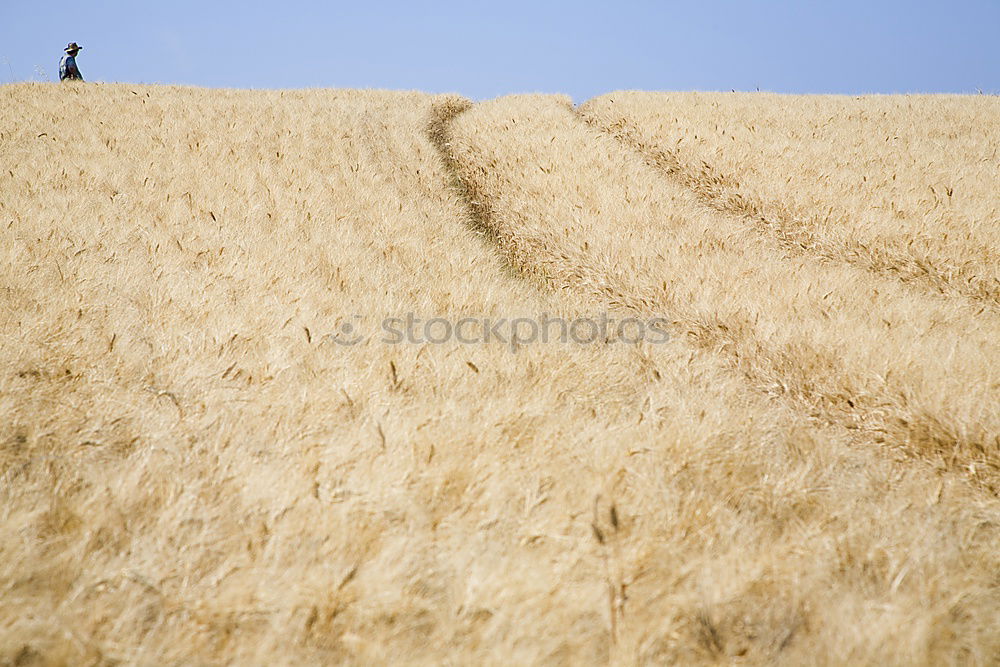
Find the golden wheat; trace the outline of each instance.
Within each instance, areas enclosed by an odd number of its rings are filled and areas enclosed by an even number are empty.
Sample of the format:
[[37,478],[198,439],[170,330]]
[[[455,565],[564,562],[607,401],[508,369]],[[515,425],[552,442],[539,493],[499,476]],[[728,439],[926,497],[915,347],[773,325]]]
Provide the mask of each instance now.
[[626,141],[664,171],[693,189],[711,207],[745,216],[751,224],[780,240],[787,250],[808,252],[837,261],[846,261],[930,290],[965,296],[995,309],[1000,303],[1000,205],[996,185],[1000,180],[1000,100],[993,96],[869,96],[865,97],[638,93],[613,93],[588,101],[579,111],[586,120]]
[[[737,287],[723,304],[718,287],[700,273],[656,274],[677,284],[673,303],[642,291],[666,239],[719,273],[733,257],[716,233],[696,241],[682,234],[691,207],[669,218],[642,218],[664,196],[658,176],[606,136],[585,128],[561,102],[515,99],[474,107],[461,98],[371,91],[246,92],[121,85],[0,87],[0,257],[0,596],[0,660],[7,662],[248,663],[623,663],[677,661],[990,662],[1000,650],[996,573],[1000,505],[972,476],[889,455],[909,431],[887,431],[881,447],[832,420],[804,415],[801,403],[760,389],[764,370],[786,385],[815,377],[812,370],[778,364],[763,345],[745,367],[719,339],[680,336],[667,345],[460,345],[386,345],[377,340],[380,319],[409,312],[444,317],[589,316],[607,307],[617,316],[690,302],[682,314],[718,307],[720,323],[748,300]],[[801,281],[762,245],[754,258],[775,263],[772,326],[807,326],[804,341],[838,340],[844,330],[789,311]],[[945,381],[940,414],[969,429],[991,425],[979,412],[958,420],[965,398]],[[974,339],[990,325],[955,305],[953,327]],[[832,381],[846,383],[869,357],[849,354]],[[834,302],[864,335],[868,322],[846,295]],[[586,209],[622,197],[620,178],[639,179],[614,211]],[[856,345],[909,346],[912,338],[860,338]],[[336,343],[348,323],[367,336],[354,346]],[[759,328],[733,338],[742,353]],[[968,371],[968,391],[991,398]],[[890,292],[872,302],[901,309]],[[577,216],[573,237],[556,226]],[[926,386],[942,381],[930,363]]]
[[464,175],[487,205],[504,244],[522,263],[535,267],[562,286],[581,288],[645,312],[668,311],[677,321],[678,330],[694,336],[704,347],[721,347],[758,386],[803,401],[808,414],[870,432],[878,441],[907,447],[942,464],[957,461],[995,479],[1000,461],[1000,408],[997,403],[999,317],[964,301],[911,292],[896,282],[844,264],[818,263],[805,256],[787,256],[780,247],[736,221],[700,205],[687,189],[663,178],[611,139],[579,122],[564,100],[529,96],[486,103],[457,118],[452,140],[457,161],[466,167]]

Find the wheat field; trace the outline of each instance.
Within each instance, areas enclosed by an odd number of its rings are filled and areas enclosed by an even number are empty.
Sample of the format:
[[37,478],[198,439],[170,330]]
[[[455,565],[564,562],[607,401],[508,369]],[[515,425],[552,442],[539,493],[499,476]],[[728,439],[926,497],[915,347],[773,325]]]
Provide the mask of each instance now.
[[[14,84],[0,91],[0,664],[997,664],[1000,660],[1000,332],[999,101],[985,97],[864,97],[614,93],[578,106],[558,95],[512,96],[475,104],[457,95],[352,90],[248,91],[114,84]],[[443,320],[661,318],[670,341],[430,341],[390,344],[379,337],[380,322],[409,313]]]
[[1000,267],[996,255],[1000,242],[999,211],[995,188],[1000,179],[1000,139],[996,134],[1000,113],[996,96],[799,96],[791,106],[779,95],[730,96],[698,93],[664,96],[653,93],[610,94],[587,102],[580,111],[589,123],[609,132],[643,154],[647,160],[693,191],[703,202],[720,211],[737,214],[789,250],[846,262],[911,283],[928,291],[959,295],[992,309],[1000,307]]

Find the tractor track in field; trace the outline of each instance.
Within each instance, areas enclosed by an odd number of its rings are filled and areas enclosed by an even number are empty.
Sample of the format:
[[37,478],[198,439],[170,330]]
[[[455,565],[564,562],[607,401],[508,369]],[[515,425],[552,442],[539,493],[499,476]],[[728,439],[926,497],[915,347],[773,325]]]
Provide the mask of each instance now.
[[425,134],[438,153],[449,179],[448,185],[460,200],[467,214],[464,222],[471,231],[482,239],[496,254],[509,275],[524,279],[542,288],[544,281],[534,275],[518,262],[491,221],[494,215],[486,198],[476,191],[473,185],[465,179],[461,178],[455,157],[450,149],[451,136],[449,126],[455,118],[474,107],[476,103],[464,98],[457,97],[434,104]]
[[576,108],[576,115],[589,126],[614,138],[667,178],[691,191],[702,204],[715,212],[735,217],[775,243],[784,251],[798,255],[811,255],[827,261],[853,265],[879,276],[895,279],[908,287],[926,294],[936,294],[965,300],[977,308],[1000,312],[1000,284],[973,276],[965,276],[967,280],[937,266],[931,258],[882,250],[858,241],[843,243],[829,240],[814,232],[806,222],[792,215],[770,214],[761,198],[740,192],[738,181],[730,174],[721,173],[705,161],[699,166],[686,163],[677,152],[644,142],[627,124],[619,124],[612,128],[606,127]]
[[[830,405],[824,398],[773,390],[733,353],[743,342],[736,332],[742,329],[718,322],[687,329],[681,332],[697,354],[710,354],[752,393],[768,401],[776,401],[821,429],[832,429],[857,445],[873,447],[884,451],[887,457],[901,456],[941,472],[957,475],[972,486],[994,497],[1000,487],[1000,470],[984,461],[970,474],[967,457],[933,457],[921,447],[905,445],[886,447],[891,441],[889,426],[873,415],[878,409],[866,409],[865,401]],[[488,194],[479,191],[475,183],[462,176],[462,165],[452,150],[450,124],[459,116],[476,106],[470,102],[448,103],[436,107],[426,133],[437,148],[451,178],[451,184],[468,209],[470,227],[491,244],[511,271],[541,287],[553,284],[544,266],[536,266],[526,259],[525,248],[505,236]],[[650,304],[612,276],[602,274],[598,282],[591,275],[600,267],[587,268],[589,258],[582,255],[563,259],[577,265],[571,276],[575,290],[614,308],[636,315],[648,315]],[[736,216],[732,211],[720,211],[695,191],[696,199],[716,212]],[[593,128],[578,112],[570,107],[570,111],[581,124]],[[949,449],[948,442],[938,443],[933,439],[942,451]],[[810,251],[797,245],[801,253]]]

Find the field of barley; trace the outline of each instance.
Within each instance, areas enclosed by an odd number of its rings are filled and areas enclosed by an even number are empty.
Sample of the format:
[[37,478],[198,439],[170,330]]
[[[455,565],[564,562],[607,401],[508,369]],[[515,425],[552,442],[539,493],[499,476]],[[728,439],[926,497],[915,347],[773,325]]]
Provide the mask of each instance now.
[[[1000,98],[985,96],[783,96],[762,94],[612,93],[577,105],[560,95],[509,96],[476,104],[457,95],[355,90],[248,91],[119,84],[12,84],[0,92],[0,665],[63,664],[997,664],[1000,654]],[[385,342],[379,323],[409,313],[443,320],[661,318],[670,341]]]

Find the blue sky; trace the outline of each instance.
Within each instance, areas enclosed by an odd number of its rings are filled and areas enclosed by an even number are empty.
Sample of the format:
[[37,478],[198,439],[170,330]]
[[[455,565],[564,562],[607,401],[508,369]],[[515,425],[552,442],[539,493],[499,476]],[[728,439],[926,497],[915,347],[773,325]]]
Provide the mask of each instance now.
[[516,92],[564,92],[580,101],[611,90],[760,90],[809,93],[1000,92],[1000,0],[915,1],[763,2],[526,1],[458,2],[225,2],[49,2],[0,0],[0,82],[36,79],[57,79],[57,62],[67,41],[85,46],[78,63],[87,80],[185,84],[245,88],[365,87],[457,92],[480,99]]

